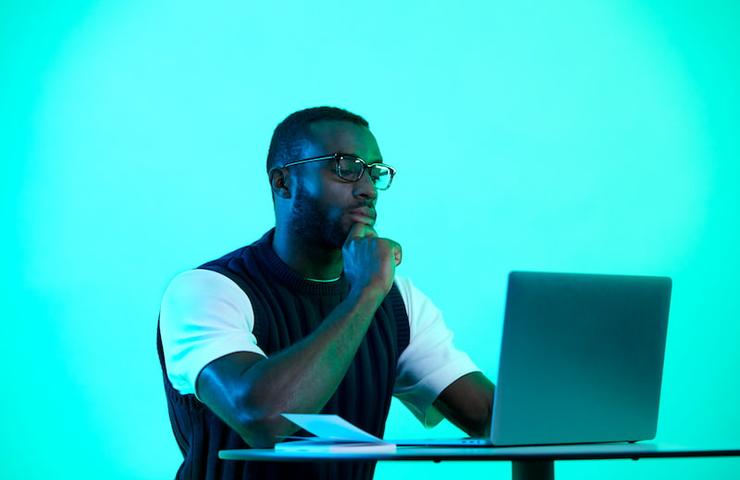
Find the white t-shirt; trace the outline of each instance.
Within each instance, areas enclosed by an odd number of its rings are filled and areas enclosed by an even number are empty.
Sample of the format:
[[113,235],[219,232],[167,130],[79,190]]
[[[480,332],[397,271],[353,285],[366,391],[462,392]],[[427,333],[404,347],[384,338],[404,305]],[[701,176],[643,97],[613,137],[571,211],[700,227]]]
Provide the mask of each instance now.
[[[174,388],[182,394],[195,394],[196,377],[207,364],[230,353],[247,351],[266,356],[253,334],[254,314],[249,298],[231,279],[219,273],[203,269],[184,271],[173,279],[166,290],[161,304],[160,325],[167,375]],[[446,327],[440,310],[406,278],[396,276],[395,282],[403,299],[409,319],[410,333],[409,345],[399,358],[393,395],[400,399],[425,426],[434,426],[442,420],[442,415],[433,405],[434,400],[448,386],[463,375],[479,370],[468,355],[454,348],[452,332]]]

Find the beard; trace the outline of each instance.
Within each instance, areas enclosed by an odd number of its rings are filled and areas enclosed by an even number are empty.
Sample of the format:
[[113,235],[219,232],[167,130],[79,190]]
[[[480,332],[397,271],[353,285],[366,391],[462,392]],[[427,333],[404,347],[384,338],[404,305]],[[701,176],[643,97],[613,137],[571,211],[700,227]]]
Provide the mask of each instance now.
[[317,198],[313,197],[303,185],[299,184],[296,189],[295,198],[291,214],[292,218],[292,232],[306,242],[323,246],[329,248],[336,248],[341,249],[349,233],[349,229],[342,224],[342,209],[324,207]]

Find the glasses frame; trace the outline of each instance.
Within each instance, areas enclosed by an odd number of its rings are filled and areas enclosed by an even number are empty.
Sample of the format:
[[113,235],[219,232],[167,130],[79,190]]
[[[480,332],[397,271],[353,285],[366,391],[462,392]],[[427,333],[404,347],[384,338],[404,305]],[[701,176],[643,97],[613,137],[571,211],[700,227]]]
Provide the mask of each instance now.
[[[380,188],[375,185],[375,181],[373,184],[378,190],[387,190],[391,185],[397,171],[394,167],[383,163],[374,163],[370,164],[360,157],[354,154],[339,152],[334,153],[334,154],[311,157],[287,163],[279,168],[285,168],[297,165],[308,163],[333,159],[335,160],[335,172],[338,177],[345,181],[353,183],[359,181],[364,176],[365,172],[370,170],[374,166],[382,166],[388,168],[391,177],[388,185],[384,188]],[[340,171],[339,162],[341,157],[350,157],[361,162],[364,168],[357,179],[353,180],[348,179],[340,175]]]

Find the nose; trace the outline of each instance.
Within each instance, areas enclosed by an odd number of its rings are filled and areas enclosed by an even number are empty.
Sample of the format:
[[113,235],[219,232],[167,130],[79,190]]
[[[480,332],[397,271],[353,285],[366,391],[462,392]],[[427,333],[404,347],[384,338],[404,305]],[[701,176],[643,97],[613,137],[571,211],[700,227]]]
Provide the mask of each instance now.
[[358,181],[354,182],[354,187],[353,192],[354,196],[367,199],[374,200],[377,198],[378,192],[370,175],[368,171],[365,171],[361,178]]

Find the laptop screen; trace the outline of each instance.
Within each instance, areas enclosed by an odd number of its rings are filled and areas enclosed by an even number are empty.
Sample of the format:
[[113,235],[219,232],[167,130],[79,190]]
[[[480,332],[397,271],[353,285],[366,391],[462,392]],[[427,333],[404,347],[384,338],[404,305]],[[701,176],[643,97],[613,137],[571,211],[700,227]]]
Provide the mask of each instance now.
[[671,289],[671,278],[662,277],[525,272],[512,272],[509,277],[491,440],[496,445],[526,445],[594,442],[633,441],[654,438],[656,431]]

